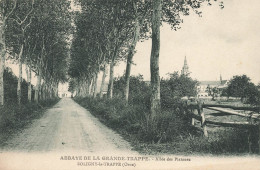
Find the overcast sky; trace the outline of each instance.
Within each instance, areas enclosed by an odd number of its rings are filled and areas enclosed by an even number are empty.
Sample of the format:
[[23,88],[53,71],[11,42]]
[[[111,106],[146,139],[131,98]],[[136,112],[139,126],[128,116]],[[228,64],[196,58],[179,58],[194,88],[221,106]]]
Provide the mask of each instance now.
[[[251,0],[247,1],[243,0],[224,0],[224,4],[225,8],[222,11],[216,2],[211,7],[207,6],[203,8],[203,16],[199,17],[194,14],[183,18],[184,22],[181,26],[182,28],[176,32],[170,29],[168,25],[161,26],[161,39],[160,62],[160,75],[165,78],[167,73],[176,71],[180,71],[183,65],[185,55],[186,55],[189,68],[191,73],[191,77],[195,78],[200,81],[205,80],[219,80],[220,74],[222,74],[223,79],[230,79],[234,75],[240,75],[245,74],[249,76],[255,84],[256,83],[260,82],[260,49],[258,48],[260,43],[260,4],[259,0]],[[145,80],[150,80],[150,69],[149,65],[151,49],[151,41],[139,42],[137,46],[137,52],[134,57],[134,62],[136,65],[132,67],[132,75],[142,74]],[[122,63],[115,68],[116,76],[122,75],[125,69],[125,63]]]
[[[232,76],[245,74],[251,78],[254,83],[260,83],[260,51],[259,47],[260,43],[260,0],[224,0],[225,9],[221,10],[217,3],[213,3],[213,6],[207,6],[203,7],[203,16],[199,17],[194,14],[184,17],[184,22],[181,26],[181,30],[175,31],[171,30],[168,25],[162,25],[161,30],[160,70],[161,77],[167,77],[166,73],[172,73],[175,71],[180,71],[183,65],[185,55],[186,55],[190,72],[192,77],[200,81],[207,80],[219,80],[221,73],[223,79],[230,79]],[[136,49],[137,51],[133,59],[135,64],[132,68],[131,75],[143,74],[145,80],[150,80],[150,66],[151,40],[143,42],[139,42]],[[125,70],[126,64],[123,62],[115,67],[115,76],[122,76]],[[14,69],[14,73],[18,74],[18,70]],[[101,79],[101,73],[98,78]],[[33,82],[35,85],[35,78]],[[25,78],[25,74],[22,76]]]

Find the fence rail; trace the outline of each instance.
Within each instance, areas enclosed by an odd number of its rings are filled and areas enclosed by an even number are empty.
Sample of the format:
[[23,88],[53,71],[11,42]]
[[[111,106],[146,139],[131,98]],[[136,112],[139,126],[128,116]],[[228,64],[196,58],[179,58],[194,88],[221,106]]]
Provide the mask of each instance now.
[[[207,125],[209,124],[216,125],[224,127],[246,128],[249,129],[258,127],[259,131],[258,133],[259,137],[258,141],[259,147],[259,155],[260,153],[260,107],[240,107],[227,105],[213,104],[203,104],[202,102],[198,101],[196,102],[188,102],[185,104],[190,116],[191,116],[191,121],[192,125],[195,125],[195,119],[201,122],[201,126],[205,137],[208,137]],[[211,110],[217,111],[230,115],[235,115],[248,118],[249,121],[241,122],[221,122],[209,120],[206,120],[204,111],[203,109],[205,108]],[[236,111],[234,110],[251,111],[250,114],[248,114],[240,113]],[[251,152],[250,144],[249,142],[249,152]],[[198,114],[196,114],[196,109],[197,111]],[[248,135],[253,135],[249,133]]]

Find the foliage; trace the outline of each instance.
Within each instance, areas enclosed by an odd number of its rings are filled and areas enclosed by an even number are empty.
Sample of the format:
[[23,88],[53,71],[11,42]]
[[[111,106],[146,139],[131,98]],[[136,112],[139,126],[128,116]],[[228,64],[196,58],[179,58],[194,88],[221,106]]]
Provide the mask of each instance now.
[[[18,78],[14,75],[10,68],[7,67],[5,70],[4,75],[4,83],[5,95],[6,93],[5,98],[6,103],[16,105],[15,103],[17,102],[17,90],[16,92]],[[27,101],[28,84],[24,79],[22,82],[22,99],[24,105]]]
[[[189,76],[181,75],[179,75],[178,72],[174,72],[173,74],[169,74],[171,78],[167,79],[162,79],[161,82],[161,104],[163,109],[176,107],[179,103],[180,102],[180,98],[186,96],[195,96],[197,92],[196,87],[199,81],[191,79]],[[136,104],[143,103],[149,108],[150,104],[150,100],[151,90],[147,83],[143,81],[143,76],[141,75],[137,75],[139,76],[131,76],[130,79],[129,102],[129,104]],[[124,89],[125,81],[124,76],[116,78],[115,77],[114,88],[114,94],[119,98],[123,98],[124,94]]]
[[73,94],[74,93],[76,84],[74,80],[72,78],[69,82],[69,86],[68,91],[72,93]]
[[[241,129],[227,128],[219,131],[210,133],[209,139],[204,137],[205,136],[199,135],[197,131],[190,131],[190,133],[177,136],[173,142],[164,143],[158,144],[159,143],[154,144],[142,143],[135,143],[135,147],[144,154],[152,154],[156,155],[160,153],[179,155],[188,155],[186,156],[195,155],[201,155],[205,156],[210,155],[210,156],[215,155],[233,156],[235,155],[239,156],[243,155],[247,155],[249,150],[248,145],[248,130]],[[256,138],[252,139],[252,153],[258,153],[257,140],[257,134]]]
[[[124,76],[115,78],[114,90],[115,96],[113,99],[104,99],[82,98],[76,98],[75,100],[92,111],[98,117],[109,126],[113,127],[117,129],[121,128],[124,134],[130,134],[134,136],[139,140],[149,142],[161,142],[172,141],[177,136],[188,130],[190,126],[187,122],[189,121],[186,116],[182,114],[182,105],[175,101],[172,103],[163,103],[162,105],[167,106],[172,109],[170,111],[164,110],[153,119],[153,122],[149,122],[150,112],[150,98],[151,90],[147,83],[143,81],[143,75],[139,75],[137,76],[131,76],[130,81],[129,100],[128,104],[122,99],[124,95],[124,87],[125,81]],[[164,80],[165,84],[173,87],[177,87],[181,83],[186,84],[185,88],[179,89],[169,89],[165,86],[162,86],[164,90],[165,94],[178,94],[179,99],[183,95],[194,93],[193,90],[185,89],[186,88],[195,86],[197,82],[188,77],[179,76],[175,74],[168,81]]]
[[211,87],[208,85],[206,89],[206,92],[208,92],[208,95],[211,96],[212,96],[212,100],[215,100],[215,96],[216,98],[219,92],[218,88],[216,87]]
[[249,83],[248,87],[245,89],[246,103],[248,103],[254,105],[260,105],[260,92],[258,88],[252,83]]
[[[120,133],[130,141],[139,152],[146,154],[156,154],[160,153],[177,154],[215,154],[230,155],[248,153],[248,136],[249,130],[252,130],[252,134],[256,134],[257,129],[235,129],[231,128],[221,129],[216,132],[209,132],[209,138],[205,138],[202,133],[190,125],[190,120],[187,116],[183,114],[181,105],[169,111],[163,111],[154,118],[153,123],[149,123],[150,119],[147,119],[149,110],[144,108],[142,103],[137,103],[134,105],[128,105],[120,98],[115,98],[108,100],[109,99],[89,98],[74,98],[74,100],[82,106],[90,110],[90,112],[105,124]],[[258,136],[256,135],[251,139],[252,143],[252,149],[253,153],[257,153],[258,144],[257,143]]]
[[[129,104],[136,104],[140,103],[144,104],[147,108],[148,110],[150,102],[149,101],[151,90],[150,92],[150,87],[144,82],[142,74],[137,76],[130,76],[129,91]],[[121,77],[115,78],[114,85],[114,95],[118,97],[119,98],[123,98],[125,90],[125,79],[124,75]]]
[[233,76],[233,78],[231,79],[227,89],[227,95],[229,96],[236,97],[240,97],[241,99],[241,101],[247,102],[254,105],[259,105],[260,101],[260,93],[256,85],[255,85],[251,82],[250,78],[245,75],[240,76],[236,75],[238,76]]
[[196,88],[198,84],[198,80],[194,80],[187,75],[181,75],[177,72],[176,72],[169,74],[170,78],[168,79],[162,79],[161,82],[161,102],[162,108],[170,108],[179,102],[180,98],[186,96],[190,97],[192,96],[196,96],[197,91]]
[[121,98],[106,99],[90,98],[74,98],[74,100],[84,107],[88,108],[91,112],[93,114],[99,118],[103,122],[108,126],[113,128],[122,133],[137,139],[137,140],[146,142],[151,143],[155,142],[157,143],[171,141],[177,136],[183,133],[190,127],[186,125],[187,120],[185,116],[181,115],[178,109],[171,112],[166,111],[156,117],[156,118],[152,124],[147,122],[149,115],[149,108],[143,103],[135,103],[134,105],[126,104],[124,101],[123,103]]
[[[28,70],[35,72],[36,76],[38,77],[36,94],[38,94],[38,87],[43,86],[42,98],[45,96],[54,96],[54,91],[57,91],[59,82],[65,82],[67,79],[67,74],[68,64],[67,59],[69,55],[69,37],[71,33],[71,22],[70,1],[64,0],[44,0],[46,1],[38,0],[4,0],[0,2],[0,40],[1,38],[0,47],[0,51],[3,58],[3,62],[0,62],[0,69],[4,68],[4,60],[5,52],[7,52],[9,57],[15,59],[19,64],[19,77],[17,89],[18,95],[18,103],[20,103],[21,93],[20,83],[22,79],[22,64],[24,64]],[[4,96],[4,92],[1,86],[0,89],[0,96]],[[40,82],[43,78],[43,83]],[[1,81],[0,84],[4,84]]]

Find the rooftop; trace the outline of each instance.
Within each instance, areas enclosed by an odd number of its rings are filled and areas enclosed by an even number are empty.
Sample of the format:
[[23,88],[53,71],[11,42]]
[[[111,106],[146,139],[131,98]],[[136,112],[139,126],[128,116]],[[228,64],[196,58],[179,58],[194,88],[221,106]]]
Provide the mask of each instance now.
[[223,85],[228,81],[226,80],[222,80],[222,82],[218,81],[199,81],[199,84],[202,85],[209,85],[213,86],[214,85],[218,86]]

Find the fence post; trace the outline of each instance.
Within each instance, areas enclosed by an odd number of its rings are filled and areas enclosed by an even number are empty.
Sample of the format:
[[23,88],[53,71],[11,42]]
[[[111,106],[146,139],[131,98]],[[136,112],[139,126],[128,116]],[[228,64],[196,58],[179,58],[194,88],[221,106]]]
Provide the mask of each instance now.
[[[190,113],[190,112],[194,113],[194,109],[190,106],[190,102],[188,101],[185,102],[185,107],[188,112]],[[195,121],[193,117],[191,117],[191,125],[194,126],[195,125]],[[189,108],[190,107],[192,108]],[[190,115],[189,114],[189,116],[190,116]]]
[[205,115],[203,109],[202,104],[199,100],[198,102],[198,112],[200,115],[202,119],[201,121],[201,125],[203,129],[204,136],[207,137],[208,137],[208,135],[205,119]]

